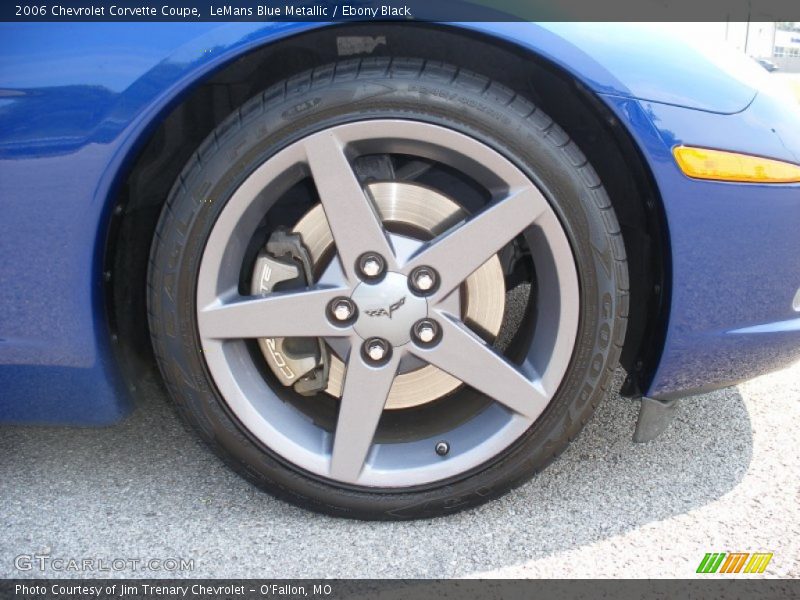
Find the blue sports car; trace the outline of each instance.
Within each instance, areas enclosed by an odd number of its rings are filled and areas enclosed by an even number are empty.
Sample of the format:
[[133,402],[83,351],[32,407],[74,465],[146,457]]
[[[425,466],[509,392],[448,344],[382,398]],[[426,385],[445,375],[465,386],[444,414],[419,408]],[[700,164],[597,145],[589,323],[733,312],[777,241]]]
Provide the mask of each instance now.
[[98,426],[113,423],[133,408],[139,380],[158,376],[183,417],[232,468],[273,494],[316,511],[357,518],[396,519],[435,516],[480,504],[527,480],[562,452],[610,389],[619,365],[628,373],[621,394],[642,400],[636,439],[657,436],[679,397],[730,384],[789,363],[800,355],[800,113],[767,90],[769,75],[747,57],[714,57],[651,27],[633,25],[530,23],[3,23],[0,34],[0,421]]

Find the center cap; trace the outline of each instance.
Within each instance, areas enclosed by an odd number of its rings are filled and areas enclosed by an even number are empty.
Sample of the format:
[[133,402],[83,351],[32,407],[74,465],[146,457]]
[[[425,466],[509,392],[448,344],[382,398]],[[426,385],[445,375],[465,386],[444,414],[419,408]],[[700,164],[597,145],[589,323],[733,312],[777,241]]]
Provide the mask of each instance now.
[[425,298],[417,296],[409,290],[407,276],[389,271],[380,282],[374,284],[363,282],[357,286],[351,297],[358,308],[358,318],[353,327],[357,334],[363,338],[379,337],[386,340],[395,347],[404,345],[410,341],[411,329],[415,322],[427,316],[428,308]]

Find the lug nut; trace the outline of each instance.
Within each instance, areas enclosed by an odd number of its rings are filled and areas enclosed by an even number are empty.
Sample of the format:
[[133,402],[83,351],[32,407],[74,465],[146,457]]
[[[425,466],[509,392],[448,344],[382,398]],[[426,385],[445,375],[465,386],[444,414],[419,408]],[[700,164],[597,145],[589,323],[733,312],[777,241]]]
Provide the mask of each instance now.
[[427,273],[418,274],[415,280],[415,284],[417,288],[423,291],[429,290],[433,287],[434,281],[433,277]]
[[436,322],[430,319],[423,319],[414,324],[412,331],[413,336],[418,344],[426,346],[432,345],[438,342],[441,334],[439,326]]
[[423,267],[418,267],[412,271],[410,279],[413,289],[419,293],[424,294],[432,293],[438,286],[438,277],[435,271],[429,267],[421,266]]
[[334,309],[334,316],[338,319],[336,320],[345,321],[349,319],[352,314],[351,308],[347,304],[342,302],[337,305]]
[[341,298],[337,298],[332,301],[329,306],[329,311],[334,320],[343,323],[352,319],[356,311],[354,303],[348,298],[343,297]]
[[424,326],[419,328],[417,332],[419,339],[423,342],[428,343],[434,340],[435,335],[435,331],[433,327],[429,325]]
[[382,344],[378,343],[371,343],[368,349],[368,353],[369,357],[375,361],[379,361],[383,359],[385,355],[386,351]]
[[379,274],[381,270],[381,266],[379,262],[372,257],[364,262],[363,266],[363,270],[364,274],[370,277],[375,277]]
[[364,355],[368,360],[370,362],[378,364],[387,361],[391,353],[391,348],[387,341],[380,338],[370,338],[363,344],[362,349]]
[[435,452],[440,456],[446,456],[449,452],[450,448],[449,444],[445,441],[441,441],[436,444],[435,448]]
[[359,259],[358,266],[362,276],[367,279],[375,279],[381,276],[385,270],[385,262],[380,255],[373,253],[364,253]]

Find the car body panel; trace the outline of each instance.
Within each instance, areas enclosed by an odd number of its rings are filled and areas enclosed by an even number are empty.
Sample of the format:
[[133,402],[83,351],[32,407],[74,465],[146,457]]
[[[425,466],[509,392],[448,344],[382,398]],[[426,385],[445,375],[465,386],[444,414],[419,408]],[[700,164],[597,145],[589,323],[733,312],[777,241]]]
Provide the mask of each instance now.
[[[117,184],[158,118],[197,80],[242,52],[296,30],[289,23],[265,27],[255,24],[202,24],[178,26],[173,23],[147,24],[147,44],[142,44],[142,24],[96,24],[0,25],[0,214],[4,214],[0,251],[10,259],[2,269],[0,328],[0,420],[11,422],[41,421],[92,424],[112,423],[130,410],[131,404],[111,354],[102,293],[102,263],[107,227]],[[253,31],[262,31],[266,36],[250,40]],[[211,48],[227,48],[229,53],[207,52]],[[29,47],[47,48],[30,54]]]
[[745,109],[756,95],[766,76],[762,68],[745,56],[722,51],[716,47],[699,43],[689,37],[678,38],[659,24],[611,23],[542,23],[533,28],[531,23],[492,23],[487,25],[464,24],[471,28],[510,40],[533,51],[579,77],[585,85],[596,92],[664,103],[711,112],[731,114]]
[[644,152],[663,197],[670,234],[672,276],[669,323],[660,362],[646,395],[665,399],[739,382],[800,358],[800,316],[791,306],[800,282],[800,184],[758,185],[694,180],[682,175],[670,153],[675,145],[718,147],[796,162],[800,146],[800,136],[791,132],[800,130],[800,114],[788,112],[785,106],[767,96],[759,96],[746,111],[732,115],[711,115],[665,105],[614,97],[605,98],[623,121],[651,124],[631,129]]
[[[111,353],[102,295],[102,264],[105,238],[116,191],[138,151],[164,115],[200,81],[221,66],[255,48],[327,24],[317,23],[121,23],[87,24],[0,24],[0,212],[3,216],[0,250],[6,259],[0,271],[0,387],[0,420],[99,424],[113,422],[131,408]],[[664,396],[728,381],[743,362],[763,368],[780,363],[798,343],[797,333],[728,333],[793,318],[784,311],[783,294],[800,286],[800,277],[788,259],[777,264],[762,242],[767,227],[782,251],[798,253],[788,231],[798,216],[797,186],[748,186],[691,181],[678,172],[668,152],[672,143],[743,145],[782,159],[797,152],[778,130],[782,144],[762,127],[784,116],[754,100],[755,88],[740,78],[729,76],[696,58],[688,67],[674,64],[656,52],[641,65],[619,49],[619,35],[633,36],[630,26],[584,27],[577,24],[471,23],[458,25],[527,49],[571,72],[615,112],[641,148],[660,187],[671,233],[675,292],[664,354],[649,393]],[[737,289],[735,262],[747,253],[751,283]],[[694,362],[706,353],[719,353],[718,365],[704,376]],[[749,215],[767,202],[775,223],[762,211],[763,223],[757,228],[748,227]],[[707,230],[700,224],[725,213],[724,228]],[[722,310],[718,290],[725,290],[736,309]],[[758,349],[763,361],[733,349],[744,338],[750,354]],[[752,287],[765,290],[761,302],[753,298]],[[671,46],[659,37],[662,53]]]

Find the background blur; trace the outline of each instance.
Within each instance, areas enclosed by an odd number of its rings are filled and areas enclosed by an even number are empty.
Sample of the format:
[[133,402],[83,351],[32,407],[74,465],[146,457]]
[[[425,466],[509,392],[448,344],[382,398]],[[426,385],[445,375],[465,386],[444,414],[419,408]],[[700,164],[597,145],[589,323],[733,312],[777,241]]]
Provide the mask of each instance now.
[[699,22],[663,23],[659,25],[697,44],[712,48],[722,54],[729,52],[740,52],[749,56],[767,71],[776,84],[784,88],[793,99],[800,104],[800,22],[753,22],[731,21],[729,22]]

